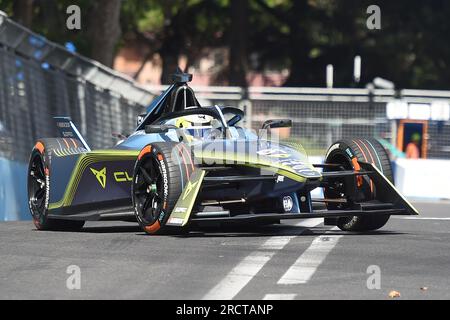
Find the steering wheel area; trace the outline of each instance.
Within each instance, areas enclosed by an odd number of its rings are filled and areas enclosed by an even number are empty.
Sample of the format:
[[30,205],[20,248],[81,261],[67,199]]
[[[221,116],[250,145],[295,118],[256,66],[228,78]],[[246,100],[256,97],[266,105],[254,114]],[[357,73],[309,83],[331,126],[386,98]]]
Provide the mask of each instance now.
[[244,118],[244,113],[243,111],[239,109],[234,107],[229,107],[228,106],[220,108],[222,113],[224,116],[229,114],[234,115],[227,121],[227,125],[228,127],[232,127],[234,126]]

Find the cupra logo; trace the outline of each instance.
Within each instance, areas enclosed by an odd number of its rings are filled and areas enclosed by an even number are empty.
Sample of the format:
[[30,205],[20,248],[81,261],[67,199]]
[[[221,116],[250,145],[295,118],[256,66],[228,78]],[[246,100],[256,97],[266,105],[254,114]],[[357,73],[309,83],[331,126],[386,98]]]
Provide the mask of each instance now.
[[90,168],[91,171],[95,176],[98,181],[102,187],[103,188],[107,187],[106,186],[106,167],[102,168],[104,169],[99,170],[99,171],[92,168]]
[[198,181],[193,183],[190,181],[189,181],[187,186],[186,187],[184,194],[182,199],[185,200],[187,197],[196,186],[197,186],[198,182]]

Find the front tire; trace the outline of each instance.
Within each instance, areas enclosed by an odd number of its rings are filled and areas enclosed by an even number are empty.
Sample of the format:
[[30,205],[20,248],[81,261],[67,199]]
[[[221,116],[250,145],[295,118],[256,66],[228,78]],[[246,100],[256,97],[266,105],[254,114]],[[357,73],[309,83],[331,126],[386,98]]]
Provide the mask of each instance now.
[[[374,164],[384,175],[388,180],[394,183],[394,180],[389,156],[383,146],[375,139],[354,138],[350,139],[341,140],[333,144],[329,149],[327,153],[325,162],[332,164],[339,164],[348,170],[360,170],[357,161],[365,162]],[[377,230],[381,228],[389,221],[390,215],[368,215],[366,216],[356,216],[343,218],[339,218],[336,224],[341,230],[348,231],[359,231],[357,232]],[[367,177],[355,178],[355,182],[362,196],[362,201],[368,201],[376,198],[376,188],[372,181]],[[335,191],[325,187],[324,193],[326,198],[337,198],[338,196]],[[328,204],[328,209],[336,209],[335,204]]]
[[165,226],[167,221],[182,192],[185,185],[196,168],[193,163],[191,154],[188,148],[183,144],[171,142],[161,142],[148,145],[142,149],[135,165],[132,186],[132,200],[136,218],[140,226],[147,234],[174,233],[181,233],[183,230],[181,228]]

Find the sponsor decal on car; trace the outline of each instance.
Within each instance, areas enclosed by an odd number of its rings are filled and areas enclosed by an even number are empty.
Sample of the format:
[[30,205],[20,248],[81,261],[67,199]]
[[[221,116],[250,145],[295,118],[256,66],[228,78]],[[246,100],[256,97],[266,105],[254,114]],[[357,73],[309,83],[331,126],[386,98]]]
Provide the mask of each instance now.
[[46,188],[45,193],[46,191],[44,207],[46,211],[48,209],[50,193],[50,180],[49,169],[47,168],[45,168],[45,172]]
[[59,122],[59,121],[56,123],[57,127],[62,128],[68,128],[70,127],[70,123],[68,122]]
[[308,164],[307,164],[300,160],[292,159],[281,159],[283,160],[279,160],[275,163],[280,164],[289,167],[298,173],[313,174],[315,174],[315,171],[311,170],[311,169]]
[[176,207],[173,212],[176,213],[185,213],[187,210],[187,208],[185,207]]
[[283,165],[288,166],[295,170],[301,170],[307,168],[309,169],[308,165],[303,162],[299,160],[293,159],[285,159],[277,161],[277,163]]
[[192,190],[194,190],[198,183],[198,181],[197,181],[193,183],[190,181],[189,181],[187,186],[185,187],[185,191],[182,198],[184,200],[188,197]]
[[354,158],[354,154],[352,152],[350,148],[346,148],[345,152],[346,150],[346,153],[351,157],[349,158]]
[[105,167],[100,170],[97,170],[93,168],[90,168],[91,171],[95,176],[97,180],[103,189],[105,189],[106,185],[106,167]]
[[119,171],[118,172],[114,172],[114,177],[116,182],[128,182],[132,181],[132,176],[129,175],[128,172],[124,171],[123,172]]
[[161,210],[160,214],[158,219],[161,224],[164,219],[165,215],[165,211],[163,210]]
[[328,157],[332,151],[333,151],[339,148],[340,146],[340,144],[338,143],[333,145],[329,148],[329,149],[327,153],[325,158],[329,158]]
[[292,210],[293,206],[293,200],[291,196],[286,196],[284,197],[283,198],[283,207],[285,212],[290,212]]
[[173,217],[169,218],[168,223],[171,225],[180,225],[181,227],[182,223],[183,225],[184,219],[180,218]]
[[287,152],[281,149],[277,148],[272,148],[274,149],[265,149],[258,151],[257,152],[258,155],[271,157],[272,158],[289,158],[291,155]]
[[169,192],[169,188],[168,181],[167,170],[164,161],[164,160],[162,157],[159,159],[160,167],[163,179],[163,186],[164,200],[166,200],[168,196]]
[[282,159],[275,162],[278,164],[290,167],[292,169],[297,173],[304,175],[311,176],[317,176],[320,174],[319,173],[311,169],[309,165],[305,163],[300,160],[292,159]]

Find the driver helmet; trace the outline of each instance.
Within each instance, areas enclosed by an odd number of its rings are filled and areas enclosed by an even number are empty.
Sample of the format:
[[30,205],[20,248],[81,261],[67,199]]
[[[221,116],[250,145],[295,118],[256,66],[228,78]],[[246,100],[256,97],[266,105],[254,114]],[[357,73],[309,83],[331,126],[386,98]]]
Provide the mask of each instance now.
[[212,123],[214,118],[208,115],[197,114],[199,115],[194,115],[184,116],[176,119],[175,126],[179,128],[185,129],[189,140],[193,140],[200,139],[208,135],[212,128]]
[[199,115],[191,115],[178,118],[175,124],[178,128],[182,128],[199,127],[210,127],[213,119],[211,116],[198,114]]

